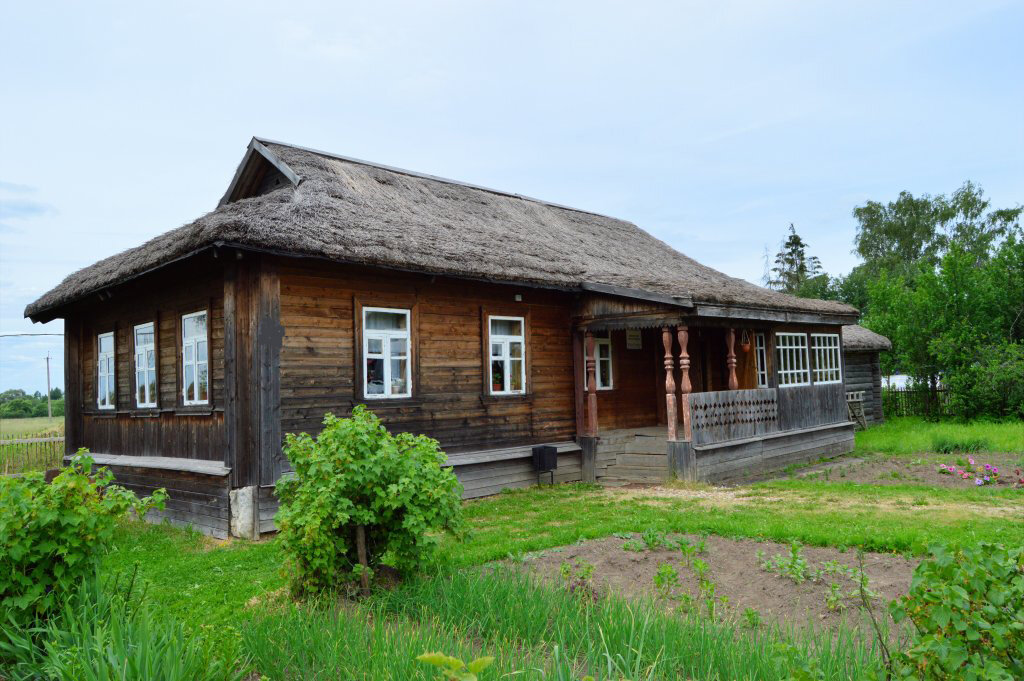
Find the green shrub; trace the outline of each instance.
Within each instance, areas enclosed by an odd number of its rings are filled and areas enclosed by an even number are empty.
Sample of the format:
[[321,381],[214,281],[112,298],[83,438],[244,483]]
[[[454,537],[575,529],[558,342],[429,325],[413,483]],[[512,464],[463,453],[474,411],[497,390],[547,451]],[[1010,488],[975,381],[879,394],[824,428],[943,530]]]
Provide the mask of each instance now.
[[933,438],[932,448],[935,452],[944,454],[965,453],[975,453],[985,451],[991,451],[992,448],[990,444],[985,438],[974,436],[955,436],[941,435]]
[[288,560],[293,592],[298,594],[337,589],[360,575],[356,548],[356,528],[364,526],[369,570],[388,564],[404,574],[419,567],[437,545],[439,531],[461,529],[461,486],[450,468],[442,467],[447,459],[434,439],[404,433],[393,437],[364,405],[358,405],[348,420],[326,414],[322,431],[315,440],[307,434],[287,435],[285,451],[296,473],[281,480],[276,487],[281,504],[276,518],[282,545]]
[[161,488],[150,497],[140,500],[130,491],[110,483],[114,477],[107,467],[92,471],[93,461],[85,449],[48,485],[41,473],[30,473],[20,477],[0,477],[0,613],[7,613],[12,620],[23,624],[45,616],[95,571],[100,557],[110,545],[116,523],[131,510],[140,516],[152,508],[162,508],[167,493]]
[[53,681],[237,681],[244,677],[244,666],[233,660],[221,660],[213,644],[195,634],[187,633],[178,622],[161,615],[143,602],[133,602],[131,585],[125,593],[94,576],[61,602],[45,622],[33,627],[10,627],[0,639],[0,657],[5,663],[0,677],[15,681],[44,680]]
[[976,679],[986,681],[1010,681],[1024,678],[1024,547],[1006,548],[997,544],[982,543],[953,553],[940,546],[930,547],[930,555],[916,569],[909,594],[893,602],[889,608],[897,621],[908,619],[915,625],[916,637],[909,649],[897,656],[896,663],[904,677],[926,680]]
[[950,391],[950,401],[953,413],[964,418],[1024,419],[1024,343],[1004,343],[978,348],[974,362],[948,372],[944,380]]

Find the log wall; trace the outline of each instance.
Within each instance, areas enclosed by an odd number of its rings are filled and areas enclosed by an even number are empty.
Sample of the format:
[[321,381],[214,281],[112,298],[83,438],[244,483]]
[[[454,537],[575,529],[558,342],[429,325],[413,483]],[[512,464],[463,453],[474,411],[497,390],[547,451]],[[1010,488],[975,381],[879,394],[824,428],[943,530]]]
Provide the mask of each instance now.
[[[75,307],[65,320],[69,332],[65,340],[67,403],[67,450],[70,454],[82,446],[99,453],[224,460],[224,319],[222,270],[219,262],[210,258],[195,258],[119,287],[106,299],[93,298]],[[180,316],[200,310],[208,310],[210,388],[208,405],[185,407],[182,403],[180,348]],[[156,408],[138,408],[134,397],[133,326],[154,321],[156,336],[158,399]],[[97,407],[97,335],[114,332],[116,409],[102,410]]]
[[884,422],[884,417],[882,407],[882,384],[879,355],[878,351],[866,352],[845,351],[844,355],[845,361],[845,382],[847,391],[864,391],[864,410],[866,419],[869,424],[878,424]]
[[[283,259],[278,263],[280,286],[280,320],[285,332],[280,355],[280,407],[282,432],[319,432],[325,411],[346,416],[356,404],[366,403],[393,432],[423,433],[439,440],[446,452],[568,440],[575,435],[572,334],[570,326],[571,296],[560,292],[478,283],[320,262]],[[361,305],[411,309],[412,333],[412,398],[369,401],[362,396],[357,324]],[[527,395],[491,396],[486,391],[483,335],[488,314],[524,316],[527,321]]]

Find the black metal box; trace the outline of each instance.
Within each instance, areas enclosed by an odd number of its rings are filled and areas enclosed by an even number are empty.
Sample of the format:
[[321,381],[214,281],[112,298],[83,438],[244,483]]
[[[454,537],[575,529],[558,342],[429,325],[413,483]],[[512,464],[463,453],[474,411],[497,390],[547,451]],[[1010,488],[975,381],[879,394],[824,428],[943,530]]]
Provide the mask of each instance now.
[[554,471],[557,467],[557,447],[549,445],[537,445],[532,448],[532,456],[534,469],[538,472]]

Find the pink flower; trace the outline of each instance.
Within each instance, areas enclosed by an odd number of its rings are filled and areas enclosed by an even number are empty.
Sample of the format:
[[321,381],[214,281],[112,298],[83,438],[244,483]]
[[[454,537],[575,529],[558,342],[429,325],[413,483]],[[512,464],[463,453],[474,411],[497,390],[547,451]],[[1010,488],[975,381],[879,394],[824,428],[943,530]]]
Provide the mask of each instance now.
[[968,458],[968,461],[971,466],[975,465],[975,460],[972,458]]

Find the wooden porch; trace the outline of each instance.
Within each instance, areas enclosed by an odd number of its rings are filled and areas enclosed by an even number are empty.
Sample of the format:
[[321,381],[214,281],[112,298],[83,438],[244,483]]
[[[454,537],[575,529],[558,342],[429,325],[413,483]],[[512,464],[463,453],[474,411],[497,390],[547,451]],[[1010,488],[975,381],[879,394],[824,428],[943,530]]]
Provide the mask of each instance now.
[[[775,333],[836,332],[834,328],[774,323],[770,320],[700,319],[682,309],[658,305],[615,311],[605,302],[585,304],[576,328],[577,360],[577,416],[583,480],[614,485],[668,480],[739,481],[800,462],[833,456],[853,450],[853,426],[848,417],[843,380],[780,386],[775,357]],[[614,387],[624,394],[617,400],[600,391],[596,347],[600,341],[613,346],[627,336],[641,339],[642,356],[623,359]],[[806,372],[810,378],[814,370],[814,352],[808,352]],[[615,408],[620,404],[632,415],[625,424]],[[642,402],[647,416],[633,414]],[[646,373],[653,366],[655,376]]]

